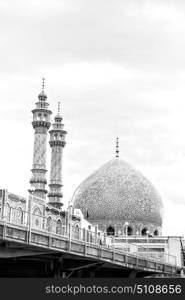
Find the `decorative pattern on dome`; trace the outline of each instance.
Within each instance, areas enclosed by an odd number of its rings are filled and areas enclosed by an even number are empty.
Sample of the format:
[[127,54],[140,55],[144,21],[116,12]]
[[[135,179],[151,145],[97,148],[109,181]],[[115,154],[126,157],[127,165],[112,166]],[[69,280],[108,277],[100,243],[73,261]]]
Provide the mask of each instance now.
[[127,163],[117,157],[102,166],[84,181],[80,185],[75,192],[73,198],[74,208],[80,208],[85,216],[89,215],[89,220],[131,220],[152,223],[161,226],[162,222],[162,217],[163,205],[160,197],[158,193],[151,183],[142,174]]

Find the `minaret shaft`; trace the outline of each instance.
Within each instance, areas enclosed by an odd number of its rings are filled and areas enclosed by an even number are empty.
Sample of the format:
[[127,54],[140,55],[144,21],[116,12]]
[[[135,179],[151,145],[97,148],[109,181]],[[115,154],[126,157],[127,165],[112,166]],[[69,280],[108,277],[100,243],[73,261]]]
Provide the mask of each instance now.
[[39,100],[36,104],[36,109],[32,110],[33,116],[33,120],[32,124],[34,131],[35,129],[34,136],[34,146],[33,159],[32,172],[32,176],[30,180],[31,188],[29,191],[33,193],[36,196],[41,198],[46,199],[47,190],[46,189],[47,180],[46,179],[46,164],[47,142],[47,133],[50,126],[50,114],[52,113],[48,108],[49,104],[46,101],[47,97],[43,90],[38,96]]
[[51,158],[51,162],[50,179],[50,184],[62,184],[62,164],[63,148],[60,146],[54,146],[52,147]]
[[33,169],[38,168],[45,169],[46,167],[46,157],[47,139],[47,129],[45,128],[40,127],[35,129],[34,140],[34,146],[33,163]]
[[67,132],[63,130],[64,125],[62,123],[62,116],[61,118],[60,113],[58,110],[58,114],[55,118],[55,122],[52,127],[52,130],[50,130],[50,142],[49,142],[51,149],[51,161],[50,178],[49,191],[48,196],[49,200],[49,204],[59,208],[63,205],[62,203],[62,199],[63,195],[62,192],[62,165],[63,149],[66,143],[65,140],[65,136]]

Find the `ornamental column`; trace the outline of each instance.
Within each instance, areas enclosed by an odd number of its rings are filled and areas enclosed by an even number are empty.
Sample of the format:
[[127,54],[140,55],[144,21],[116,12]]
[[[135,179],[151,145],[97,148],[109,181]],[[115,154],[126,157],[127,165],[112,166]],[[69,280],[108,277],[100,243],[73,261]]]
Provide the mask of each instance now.
[[60,114],[60,102],[58,105],[58,113],[55,117],[55,122],[52,126],[52,128],[49,133],[50,133],[50,142],[49,142],[51,149],[51,161],[50,178],[49,191],[48,196],[49,200],[49,204],[54,206],[55,207],[59,208],[63,205],[62,200],[63,195],[62,192],[62,165],[63,147],[64,149],[66,143],[65,140],[65,135],[68,133],[62,128],[64,128],[64,124],[62,122],[62,117]]
[[36,104],[36,108],[32,110],[33,115],[33,119],[32,126],[35,131],[34,136],[34,146],[33,159],[32,172],[32,176],[30,180],[31,188],[29,191],[32,191],[33,195],[41,198],[46,199],[47,192],[46,187],[47,181],[45,176],[47,171],[46,168],[47,132],[51,125],[50,120],[50,116],[52,112],[48,108],[49,104],[46,101],[47,97],[44,91],[44,79],[43,77],[42,90],[38,97],[39,101]]

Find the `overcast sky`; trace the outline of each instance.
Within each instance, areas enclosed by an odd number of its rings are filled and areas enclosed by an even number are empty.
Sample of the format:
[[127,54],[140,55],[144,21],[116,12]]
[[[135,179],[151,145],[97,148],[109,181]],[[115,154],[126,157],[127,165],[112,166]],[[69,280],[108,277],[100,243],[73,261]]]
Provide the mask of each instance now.
[[[0,150],[0,186],[20,195],[27,196],[31,174],[33,147],[33,130],[31,125],[32,117],[31,111],[35,106],[41,87],[41,78],[46,77],[46,92],[54,116],[57,111],[57,102],[61,100],[61,108],[66,130],[68,134],[66,138],[67,144],[64,150],[63,172],[64,198],[67,204],[77,186],[91,173],[115,155],[115,137],[120,136],[120,157],[134,166],[153,182],[162,197],[165,207],[164,234],[185,235],[185,62],[185,1],[175,0],[57,0],[13,0],[0,0],[0,133],[1,137]],[[50,158],[48,150],[48,162]]]

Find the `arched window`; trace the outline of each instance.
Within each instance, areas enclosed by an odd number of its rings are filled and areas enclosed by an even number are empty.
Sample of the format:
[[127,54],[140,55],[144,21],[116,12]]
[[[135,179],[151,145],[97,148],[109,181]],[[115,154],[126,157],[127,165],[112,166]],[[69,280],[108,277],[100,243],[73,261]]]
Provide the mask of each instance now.
[[119,229],[117,233],[118,233],[119,237],[122,233],[123,232]]
[[83,227],[82,236],[83,241],[87,240],[86,239],[86,229],[84,228]]
[[158,236],[159,235],[159,231],[156,229],[154,232],[154,236]]
[[133,228],[130,226],[128,226],[127,229],[127,235],[130,236],[133,234]]
[[60,234],[61,236],[62,232],[62,223],[60,219],[57,221],[56,228],[56,234]]
[[146,227],[142,229],[141,234],[142,236],[146,236],[147,235],[148,227],[147,229]]
[[115,231],[113,227],[111,226],[110,225],[107,229],[107,235],[114,235],[115,233]]
[[16,212],[16,223],[21,224],[23,224],[23,212],[21,207],[19,207]]
[[80,229],[78,225],[76,225],[75,228],[75,236],[78,240],[79,239],[80,233]]
[[38,120],[41,120],[42,116],[42,114],[40,113],[38,113]]
[[7,202],[6,207],[6,221],[10,222],[11,220],[11,208],[9,204]]
[[32,219],[32,226],[36,228],[37,229],[42,229],[42,220],[43,222],[42,214],[41,210],[37,207],[33,210]]
[[51,232],[52,230],[52,219],[53,218],[49,217],[48,216],[47,221],[46,227],[47,231]]

